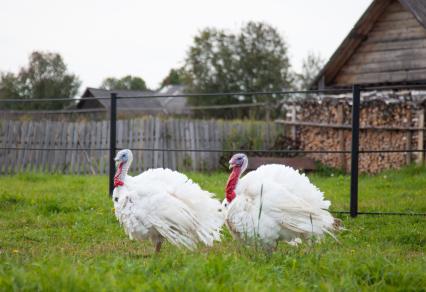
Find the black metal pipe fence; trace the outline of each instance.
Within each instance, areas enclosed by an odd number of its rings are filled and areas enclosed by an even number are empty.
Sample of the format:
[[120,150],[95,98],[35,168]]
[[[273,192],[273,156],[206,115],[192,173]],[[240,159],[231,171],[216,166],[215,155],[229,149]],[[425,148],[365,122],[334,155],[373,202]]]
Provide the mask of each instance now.
[[358,85],[354,85],[352,95],[353,93],[352,116],[352,129],[351,162],[351,173],[350,196],[350,213],[351,217],[356,217],[358,213],[358,173],[359,161],[358,157],[359,153],[359,135],[360,113],[360,88]]
[[[143,148],[131,148],[135,151],[188,152],[203,152],[236,153],[240,152],[253,153],[314,154],[351,154],[350,193],[350,211],[332,211],[332,213],[339,214],[348,214],[352,217],[356,217],[359,215],[391,215],[426,216],[426,213],[410,212],[363,212],[358,210],[358,182],[359,154],[370,153],[401,153],[426,152],[424,149],[407,149],[403,150],[397,149],[385,149],[379,150],[359,149],[360,117],[360,103],[361,91],[366,90],[389,90],[402,89],[401,86],[362,87],[359,85],[353,85],[352,89],[343,88],[316,90],[278,91],[244,92],[189,94],[175,95],[172,97],[191,97],[204,98],[218,96],[252,96],[259,95],[280,96],[296,94],[331,94],[352,93],[352,124],[350,128],[352,131],[352,139],[351,150],[276,150],[254,149],[245,150],[237,149],[181,149]],[[0,147],[0,150],[14,150],[21,151],[26,150],[49,151],[65,151],[70,150],[81,151],[85,150],[96,151],[109,151],[109,192],[112,196],[113,188],[113,182],[115,171],[115,163],[114,158],[116,151],[121,149],[116,147],[117,102],[120,99],[147,98],[166,98],[170,95],[156,95],[134,96],[129,97],[123,96],[119,96],[115,93],[111,93],[110,97],[86,98],[96,100],[102,99],[111,101],[110,114],[110,135],[109,139],[110,143],[109,148],[32,148]],[[50,98],[48,99],[0,99],[0,103],[11,102],[23,103],[30,102],[42,102],[75,101],[68,98]],[[406,85],[404,89],[410,88],[412,89],[425,88],[425,85],[415,85]],[[259,106],[269,106],[265,102]]]

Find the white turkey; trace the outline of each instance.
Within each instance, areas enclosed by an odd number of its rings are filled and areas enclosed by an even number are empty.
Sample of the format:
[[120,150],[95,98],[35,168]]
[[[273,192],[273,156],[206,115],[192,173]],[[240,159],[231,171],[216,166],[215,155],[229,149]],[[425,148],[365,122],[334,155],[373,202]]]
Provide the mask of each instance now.
[[330,205],[330,201],[324,199],[323,193],[309,181],[308,177],[288,166],[275,164],[263,165],[255,170],[248,173],[241,179],[239,178],[248,166],[248,157],[244,154],[235,154],[229,162],[232,170],[225,189],[226,197],[223,204],[226,209],[226,223],[234,238],[246,241],[259,240],[269,250],[274,250],[281,239],[292,245],[297,245],[303,239],[315,237],[317,239],[323,238],[324,234],[329,234],[334,237],[333,232],[340,228],[340,220],[334,218],[327,210]]
[[220,241],[220,229],[224,222],[224,218],[220,202],[213,198],[213,194],[203,190],[186,176],[178,172],[162,168],[150,169],[134,177],[128,175],[128,171],[133,158],[131,150],[126,149],[118,152],[115,159],[117,165],[117,169],[114,179],[113,201],[116,216],[130,239],[142,240],[149,239],[154,243],[156,252],[160,251],[164,239],[175,245],[193,250],[200,243],[210,247],[215,240]]

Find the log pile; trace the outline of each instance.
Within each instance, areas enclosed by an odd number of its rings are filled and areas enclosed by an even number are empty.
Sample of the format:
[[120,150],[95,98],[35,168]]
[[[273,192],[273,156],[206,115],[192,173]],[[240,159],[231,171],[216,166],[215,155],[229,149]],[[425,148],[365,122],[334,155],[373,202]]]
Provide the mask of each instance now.
[[[411,91],[402,92],[376,92],[364,94],[361,99],[360,124],[361,128],[360,137],[360,150],[397,150],[418,149],[419,145],[423,147],[419,140],[419,131],[412,130],[420,125],[419,113],[423,112],[423,120],[425,107],[426,92],[423,96]],[[318,98],[307,98],[294,102],[293,106],[297,107],[297,121],[334,125],[334,127],[297,126],[297,138],[300,142],[300,148],[304,150],[351,150],[351,130],[346,127],[337,127],[341,125],[351,125],[351,119],[352,103],[350,95],[341,96],[329,96]],[[418,153],[403,153],[362,153],[359,157],[359,168],[361,172],[376,173],[386,169],[397,168],[421,158]],[[350,170],[350,154],[333,153],[329,154],[309,154],[308,156],[328,166],[342,169],[347,172]],[[398,127],[398,129],[387,129],[390,127]],[[400,128],[411,128],[411,130],[404,130]],[[365,126],[369,129],[361,129]]]

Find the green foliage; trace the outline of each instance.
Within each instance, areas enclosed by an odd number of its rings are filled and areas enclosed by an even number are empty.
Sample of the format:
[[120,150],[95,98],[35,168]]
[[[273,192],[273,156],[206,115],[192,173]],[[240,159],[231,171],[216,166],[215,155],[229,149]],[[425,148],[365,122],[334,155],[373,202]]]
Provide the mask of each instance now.
[[[223,242],[215,244],[213,248],[201,248],[194,253],[166,244],[160,255],[153,255],[152,243],[131,241],[127,238],[113,215],[111,201],[107,194],[107,176],[70,176],[27,173],[15,176],[0,176],[0,291],[46,290],[51,291],[111,291],[144,290],[203,291],[362,291],[370,290],[387,291],[422,291],[426,285],[424,274],[426,267],[425,253],[426,231],[425,218],[412,216],[361,216],[355,219],[341,216],[347,231],[338,234],[339,243],[329,237],[321,244],[306,243],[296,248],[281,243],[277,251],[270,255],[252,247],[246,247],[232,240],[228,232],[224,232]],[[360,206],[362,210],[426,211],[426,199],[424,189],[426,182],[426,168],[410,167],[399,171],[389,171],[376,176],[360,176]],[[310,177],[332,202],[333,210],[347,208],[350,177],[341,175],[333,177],[315,174]],[[222,172],[206,174],[193,172],[188,175],[203,187],[222,198],[228,173]]]
[[145,82],[142,78],[134,76],[128,75],[119,79],[117,78],[111,77],[104,79],[101,85],[101,88],[111,90],[146,90],[148,89]]
[[185,73],[183,68],[180,68],[176,69],[171,69],[168,74],[163,80],[160,86],[161,88],[168,85],[182,85],[184,82],[185,77]]
[[[292,86],[292,79],[285,41],[276,29],[265,23],[248,22],[239,33],[235,34],[212,28],[203,29],[194,39],[194,43],[189,50],[185,61],[186,83],[189,92],[198,93],[227,92],[254,91],[279,91]],[[219,105],[260,102],[272,102],[276,100],[274,96],[224,96],[204,98],[190,98],[189,102],[193,105]],[[222,117],[228,117],[232,111],[221,110],[214,112],[199,112],[204,116],[209,114]],[[240,117],[248,116],[249,110],[239,110]]]
[[[33,99],[56,98],[73,98],[77,93],[81,83],[76,75],[67,72],[67,68],[61,56],[56,53],[47,53],[34,51],[30,56],[28,67],[21,68],[20,72],[16,76],[12,73],[2,73],[0,77],[0,98],[7,99]],[[31,103],[9,103],[5,104],[5,108],[14,109],[61,109],[71,103],[67,102],[44,102],[40,103],[35,102]]]

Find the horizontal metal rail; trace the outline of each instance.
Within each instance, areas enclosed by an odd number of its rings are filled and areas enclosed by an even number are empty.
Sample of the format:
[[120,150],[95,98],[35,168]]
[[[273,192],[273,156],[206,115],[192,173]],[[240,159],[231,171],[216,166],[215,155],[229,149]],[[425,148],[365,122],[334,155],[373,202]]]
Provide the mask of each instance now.
[[[280,95],[303,94],[316,94],[339,93],[351,93],[353,89],[341,87],[342,88],[331,88],[316,90],[295,90],[273,91],[264,91],[242,92],[205,93],[190,93],[173,95],[151,94],[136,96],[117,96],[117,99],[151,98],[189,97],[203,97],[226,96],[244,96],[267,95]],[[57,98],[38,98],[30,99],[32,98],[12,99],[0,99],[0,103],[13,102],[21,103],[32,102],[61,102],[65,101],[70,102],[76,102],[82,100],[81,98],[69,98],[59,97]],[[361,86],[361,91],[382,90],[397,90],[420,89],[426,89],[426,84],[408,84],[406,85],[384,86]],[[84,100],[110,100],[111,96],[105,96],[103,97],[85,97]],[[114,92],[113,90],[108,92]]]
[[[371,212],[365,211],[367,212],[362,212],[358,211],[357,214],[360,215],[379,215],[377,216],[384,215],[390,215],[403,216],[407,215],[414,216],[426,216],[426,213],[407,212],[383,212],[375,211]],[[330,213],[339,214],[350,214],[350,211],[330,211]]]
[[418,153],[425,152],[426,152],[426,149],[405,149],[406,150],[402,149],[398,150],[361,150],[357,151],[361,154],[364,153],[370,154],[375,153],[413,153],[420,152]]
[[[231,96],[244,96],[267,95],[286,95],[290,94],[329,93],[348,93],[352,91],[349,89],[324,89],[322,90],[306,90],[284,91],[266,91],[244,92],[235,92],[213,93],[191,93],[172,95],[152,94],[136,96],[117,96],[117,99],[159,98],[182,97],[198,97]],[[28,98],[18,99],[0,99],[0,102],[50,102],[69,101],[69,102],[82,100],[83,99],[67,98],[44,98],[32,99]],[[112,97],[89,97],[87,98],[82,98],[85,100],[110,100]]]
[[[78,101],[81,99],[71,98],[67,98],[60,97],[56,98],[34,98],[12,99],[0,99],[0,103],[5,102],[17,102],[19,103],[24,102],[22,103],[29,102],[60,102],[58,101],[64,102],[62,101],[74,102]],[[105,97],[95,98],[89,97],[91,98],[84,98],[84,100],[91,100],[106,99],[110,99],[110,97]]]
[[180,97],[210,97],[233,96],[245,96],[268,95],[279,95],[302,94],[314,94],[337,93],[349,93],[352,91],[349,89],[324,89],[320,90],[305,90],[283,91],[266,91],[244,92],[235,92],[213,93],[192,93],[172,95],[155,95],[133,96],[117,96],[117,99],[123,99],[144,98],[157,98]]
[[[222,150],[218,149],[180,149],[142,148],[132,148],[132,151],[144,151],[167,152],[216,152],[233,153],[237,152],[254,153],[254,152],[261,153],[350,153],[350,151],[316,150],[309,151],[295,150],[265,150],[261,149],[257,150],[249,150],[237,149],[233,150],[227,149]],[[90,150],[97,151],[109,151],[110,148],[55,148],[30,148],[8,147],[0,147],[0,150],[17,150],[22,151],[26,150],[43,151],[79,151],[77,150],[86,151]],[[115,149],[119,150],[124,149],[118,147]]]
[[62,110],[27,110],[29,111],[22,110],[0,110],[0,114],[19,115],[24,115],[43,114],[55,114],[59,115],[63,114],[88,113],[97,113],[101,112],[103,113],[108,111],[104,108],[99,108],[101,109],[82,109]]
[[[318,123],[312,122],[292,121],[280,120],[276,120],[273,122],[280,124],[294,126],[306,127],[327,128],[341,129],[348,130],[352,129],[352,126],[348,124],[340,124]],[[359,128],[361,130],[366,130],[389,131],[422,131],[426,130],[426,128],[408,127],[379,126],[366,125]]]
[[383,90],[399,90],[418,89],[422,89],[426,90],[426,83],[422,83],[424,84],[415,84],[397,85],[393,85],[373,86],[364,86],[360,85],[361,90],[364,91]]
[[8,147],[0,147],[0,150],[10,150],[29,151],[90,151],[88,150],[95,151],[109,151],[110,148],[80,148],[82,147],[74,148],[28,148]]
[[[349,150],[277,150],[255,149],[185,149],[151,148],[132,148],[132,151],[144,151],[167,152],[220,152],[229,153],[233,152],[258,153],[281,153],[304,154],[304,153],[311,154],[339,154],[344,153],[349,154],[352,152]],[[20,150],[49,151],[74,151],[81,150],[106,151],[110,148],[79,148],[81,147],[73,148],[33,148],[21,147],[23,148],[15,147],[0,147],[0,150]],[[406,150],[400,149],[402,150],[359,150],[359,154],[366,153],[397,153],[426,152],[426,148],[425,150],[414,149]],[[118,147],[115,149],[119,150],[124,149]]]
[[[102,108],[98,109],[83,109],[61,110],[27,110],[0,110],[0,114],[17,115],[40,115],[44,114],[53,115],[69,114],[98,113],[108,113],[107,108]],[[188,106],[184,109],[189,110],[203,110],[226,109],[242,108],[261,107],[266,106],[269,104],[261,102],[262,103],[250,103],[234,104],[202,106]],[[167,109],[164,107],[144,107],[142,111],[145,112],[149,111],[154,112],[167,112]],[[120,108],[121,111],[130,112],[141,112],[141,108]]]

